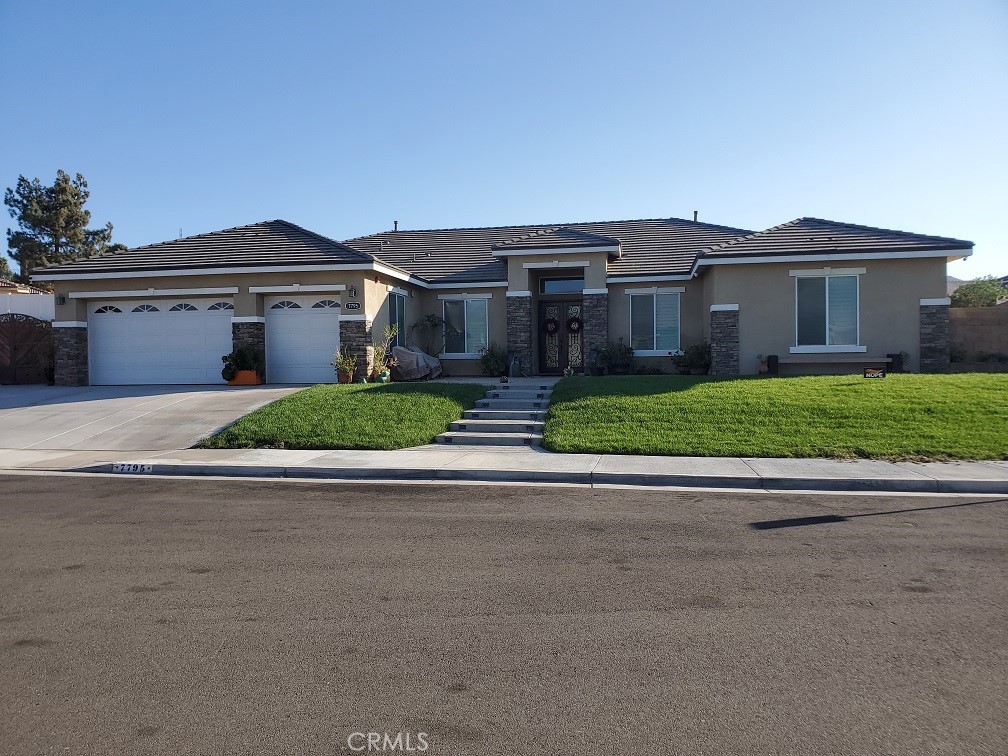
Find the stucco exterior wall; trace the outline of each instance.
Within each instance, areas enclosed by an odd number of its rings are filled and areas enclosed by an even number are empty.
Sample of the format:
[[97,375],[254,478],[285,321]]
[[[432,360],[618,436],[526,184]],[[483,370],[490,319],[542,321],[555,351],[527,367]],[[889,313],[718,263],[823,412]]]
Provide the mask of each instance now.
[[[757,354],[776,354],[781,358],[792,357],[789,350],[795,343],[795,277],[788,274],[792,270],[808,270],[830,266],[834,268],[864,268],[866,272],[859,276],[860,345],[866,346],[865,360],[903,351],[910,353],[909,370],[919,371],[919,307],[921,299],[945,297],[946,287],[946,262],[944,258],[874,260],[869,258],[839,262],[766,263],[710,266],[703,274],[703,310],[707,312],[712,304],[739,304],[740,373],[755,374],[758,368]],[[855,365],[847,370],[861,370]],[[704,337],[709,338],[709,325]]]
[[[626,291],[653,288],[685,288],[684,292],[680,294],[680,348],[684,349],[691,344],[699,343],[704,340],[703,285],[700,280],[670,281],[642,282],[626,284],[609,284],[609,340],[614,342],[621,338],[628,344],[630,340],[630,302]],[[675,372],[670,360],[671,355],[657,357],[635,357],[636,362],[644,366],[656,366],[667,372]]]
[[[582,253],[575,251],[555,254],[508,256],[508,291],[537,291],[537,282],[540,277],[566,278],[584,276],[586,288],[604,288],[607,269],[608,253]],[[587,267],[567,267],[573,262],[589,262]],[[553,266],[547,267],[524,268],[526,263],[538,266]]]
[[[433,313],[443,317],[443,308],[440,296],[465,294],[482,295],[490,295],[487,306],[489,342],[505,349],[507,342],[506,290],[502,288],[473,288],[417,290],[415,316],[407,316],[409,325],[425,315]],[[460,359],[449,357],[441,357],[439,353],[443,348],[443,338],[439,336],[434,339],[435,345],[434,356],[440,356],[445,376],[477,376],[482,374],[482,367],[479,359]],[[409,344],[424,348],[414,332],[410,338]]]

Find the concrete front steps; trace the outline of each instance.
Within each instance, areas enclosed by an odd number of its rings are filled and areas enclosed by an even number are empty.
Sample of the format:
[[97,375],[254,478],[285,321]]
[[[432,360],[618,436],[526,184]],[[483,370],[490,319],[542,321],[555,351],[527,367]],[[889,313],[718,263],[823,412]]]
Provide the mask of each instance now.
[[548,384],[515,386],[504,384],[488,391],[485,399],[477,401],[474,409],[465,412],[462,419],[452,424],[449,431],[440,435],[435,439],[439,443],[462,445],[482,445],[505,446],[541,445],[543,424],[550,401],[551,388]]

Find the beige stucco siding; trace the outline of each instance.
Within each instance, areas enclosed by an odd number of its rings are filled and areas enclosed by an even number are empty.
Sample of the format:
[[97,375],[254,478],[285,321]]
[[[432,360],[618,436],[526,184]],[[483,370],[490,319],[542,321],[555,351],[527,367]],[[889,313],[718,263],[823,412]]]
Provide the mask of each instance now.
[[[263,293],[249,293],[249,287],[303,285],[341,285],[357,288],[359,302],[365,289],[365,272],[361,271],[298,272],[206,274],[197,276],[162,276],[91,279],[54,282],[56,294],[68,297],[65,304],[56,306],[56,321],[86,321],[87,299],[120,298],[116,296],[104,297],[100,292],[143,292],[149,289],[162,290],[168,289],[187,290],[213,288],[238,288],[236,295],[210,295],[196,294],[174,295],[180,298],[203,297],[233,298],[235,317],[263,317]],[[70,293],[83,294],[95,291],[95,297],[86,299],[70,299]],[[344,303],[349,300],[346,291],[333,294]],[[163,299],[165,295],[152,295]]]
[[[555,254],[508,256],[508,291],[537,291],[538,281],[540,277],[563,278],[572,278],[584,275],[586,288],[605,288],[606,273],[608,257],[607,253],[581,253],[574,251]],[[565,267],[573,262],[589,262],[588,266]],[[533,264],[536,268],[526,268],[524,264]]]
[[[689,281],[663,281],[608,285],[609,303],[609,339],[614,342],[621,338],[628,344],[630,340],[630,301],[626,290],[637,290],[655,287],[660,289],[673,288],[682,288],[686,290],[680,294],[680,348],[683,349],[692,344],[701,342],[704,337],[702,310],[703,306],[703,284],[697,280]],[[658,366],[669,373],[673,370],[669,355],[660,357],[636,357],[638,362],[646,366]]]
[[754,374],[758,368],[757,354],[776,354],[783,358],[792,356],[789,350],[795,343],[795,278],[789,271],[818,269],[828,265],[835,269],[864,268],[866,272],[859,276],[859,301],[860,345],[866,347],[865,357],[883,357],[888,353],[909,352],[910,370],[917,370],[919,365],[919,303],[921,299],[946,297],[946,263],[944,258],[880,260],[867,259],[825,263],[808,261],[800,263],[777,263],[710,266],[703,275],[703,316],[705,337],[709,338],[709,307],[715,304],[739,304],[740,371],[744,374]]

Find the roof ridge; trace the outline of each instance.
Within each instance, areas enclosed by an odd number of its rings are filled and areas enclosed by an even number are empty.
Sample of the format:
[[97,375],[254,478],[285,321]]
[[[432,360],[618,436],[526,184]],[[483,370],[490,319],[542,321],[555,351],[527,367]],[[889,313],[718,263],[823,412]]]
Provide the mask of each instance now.
[[769,228],[740,236],[726,242],[720,244],[705,248],[699,251],[699,256],[702,256],[709,252],[715,251],[727,248],[739,243],[757,238],[771,232],[779,230],[795,224],[805,218],[797,218]]
[[646,223],[651,222],[680,223],[692,226],[700,226],[731,231],[745,231],[745,229],[670,216],[663,217],[620,219],[585,221],[575,221],[560,223],[536,223],[481,226],[429,228],[421,229],[404,229],[380,231],[372,234],[366,234],[348,238],[344,243],[360,239],[372,238],[378,236],[411,233],[452,232],[455,231],[482,231],[503,230],[519,228],[524,229],[551,230],[575,226],[605,225],[619,223]]
[[281,219],[276,219],[273,221],[265,221],[262,223],[280,223],[296,229],[316,238],[329,242],[358,254],[371,261],[378,259],[371,254],[348,245],[343,242],[336,240],[298,225],[292,222]]
[[800,221],[804,220],[817,222],[835,226],[845,226],[855,228],[896,234],[900,234],[959,242],[967,241],[951,237],[907,231],[847,222],[845,221],[837,221],[810,216],[804,216],[796,220]]

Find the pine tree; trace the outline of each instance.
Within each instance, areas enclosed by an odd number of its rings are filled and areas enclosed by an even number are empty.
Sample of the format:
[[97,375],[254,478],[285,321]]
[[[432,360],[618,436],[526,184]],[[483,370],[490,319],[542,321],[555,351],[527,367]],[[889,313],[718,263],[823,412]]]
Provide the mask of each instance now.
[[20,279],[25,282],[33,271],[41,267],[96,254],[107,249],[112,237],[112,224],[108,223],[101,229],[87,229],[91,219],[90,212],[83,207],[89,197],[88,184],[79,172],[74,179],[60,169],[52,186],[43,186],[37,177],[31,181],[20,175],[16,187],[7,189],[4,200],[12,218],[16,219],[19,231],[7,230],[8,253],[20,266]]

